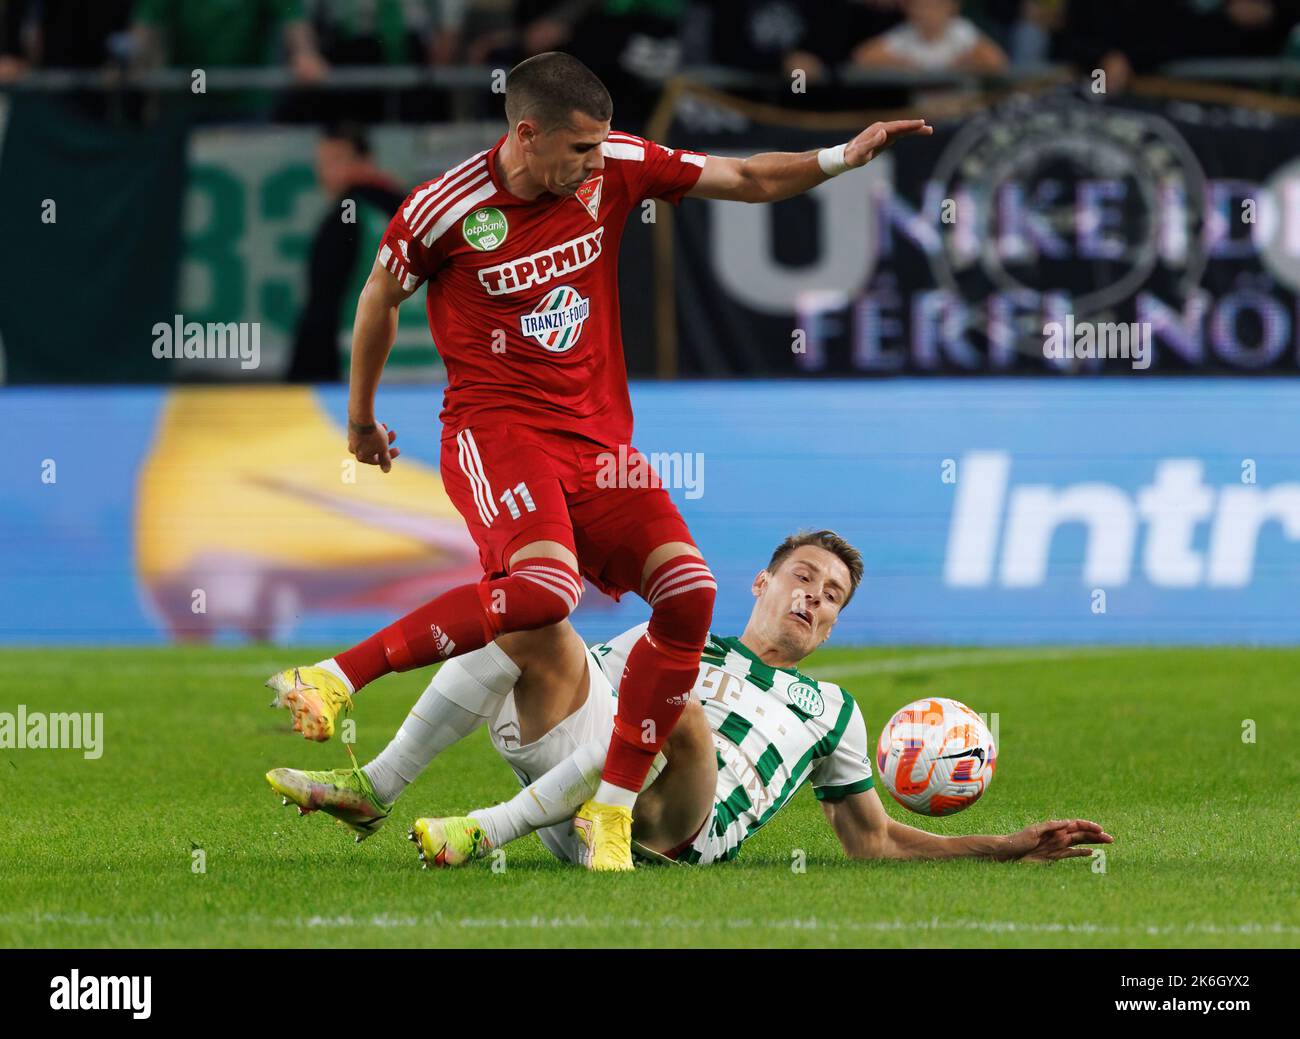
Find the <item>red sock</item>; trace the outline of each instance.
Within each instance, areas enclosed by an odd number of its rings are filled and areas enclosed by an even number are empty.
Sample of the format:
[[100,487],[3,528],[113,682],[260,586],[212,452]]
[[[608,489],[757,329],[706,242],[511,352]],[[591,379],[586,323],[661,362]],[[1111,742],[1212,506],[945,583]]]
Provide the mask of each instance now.
[[639,792],[656,755],[684,709],[698,674],[699,652],[694,653],[694,661],[663,652],[663,647],[651,641],[647,634],[637,641],[628,657],[620,687],[613,735],[602,773],[602,780],[628,791]]
[[452,589],[433,599],[334,658],[356,690],[390,672],[408,670],[482,647],[493,637],[479,593],[480,585],[467,584]]
[[620,685],[614,733],[601,777],[606,782],[632,792],[640,792],[655,757],[683,711],[698,675],[699,662],[711,618],[716,585],[707,565],[698,557],[682,554],[659,567],[647,581],[645,597],[654,609],[647,632],[634,646],[628,657]]
[[564,563],[547,557],[522,560],[508,576],[449,590],[334,658],[356,690],[386,674],[420,668],[482,647],[499,634],[558,623],[574,609],[581,594],[580,576]]

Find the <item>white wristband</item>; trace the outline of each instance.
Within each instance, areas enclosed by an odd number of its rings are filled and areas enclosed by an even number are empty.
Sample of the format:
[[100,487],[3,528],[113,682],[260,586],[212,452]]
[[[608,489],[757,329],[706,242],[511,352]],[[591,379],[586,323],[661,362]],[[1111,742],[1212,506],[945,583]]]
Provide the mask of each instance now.
[[851,168],[846,163],[844,159],[847,144],[841,144],[834,147],[821,149],[817,155],[818,164],[823,172],[829,177],[835,177]]

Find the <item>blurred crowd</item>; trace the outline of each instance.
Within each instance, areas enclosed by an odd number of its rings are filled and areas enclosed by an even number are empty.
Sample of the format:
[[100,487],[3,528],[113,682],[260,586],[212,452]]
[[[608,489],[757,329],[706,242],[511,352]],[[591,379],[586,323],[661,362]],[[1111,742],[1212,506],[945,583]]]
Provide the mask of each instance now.
[[1119,79],[1152,71],[1171,59],[1197,57],[1279,57],[1300,55],[1300,0],[722,0],[93,0],[0,0],[0,82],[20,79],[32,68],[158,67],[205,68],[283,64],[303,86],[322,81],[332,68],[363,65],[508,65],[538,51],[566,48],[600,69],[654,82],[685,66],[711,65],[757,73],[778,73],[801,69],[815,82],[850,66],[991,72],[1059,63],[1085,68],[1102,67]]

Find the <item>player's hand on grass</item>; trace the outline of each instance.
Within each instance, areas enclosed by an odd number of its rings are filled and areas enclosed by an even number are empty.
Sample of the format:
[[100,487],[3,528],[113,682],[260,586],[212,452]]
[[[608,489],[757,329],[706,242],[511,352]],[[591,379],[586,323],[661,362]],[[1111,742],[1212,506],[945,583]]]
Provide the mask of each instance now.
[[997,857],[1005,862],[1010,860],[1052,862],[1066,858],[1091,856],[1094,849],[1080,845],[1113,843],[1113,837],[1105,832],[1099,824],[1086,820],[1053,820],[1032,825],[1008,837],[1008,845],[1005,853]]
[[851,168],[861,167],[903,137],[914,135],[928,136],[933,133],[933,128],[923,119],[912,119],[873,123],[847,144],[844,153],[844,161]]
[[392,446],[396,438],[396,430],[390,430],[382,423],[361,424],[349,420],[348,444],[349,452],[364,464],[377,465],[386,473],[390,471],[392,460],[399,456],[401,450]]

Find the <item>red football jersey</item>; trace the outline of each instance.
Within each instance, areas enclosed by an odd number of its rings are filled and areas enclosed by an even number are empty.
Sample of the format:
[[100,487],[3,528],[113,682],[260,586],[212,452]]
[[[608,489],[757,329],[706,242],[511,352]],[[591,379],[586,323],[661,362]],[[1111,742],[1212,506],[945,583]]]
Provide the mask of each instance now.
[[602,146],[604,169],[594,172],[573,197],[545,194],[529,202],[508,193],[499,183],[494,159],[504,140],[414,190],[391,221],[380,248],[379,262],[410,289],[427,279],[426,306],[431,332],[449,376],[440,420],[452,434],[469,425],[507,422],[582,435],[603,444],[627,443],[631,440],[632,420],[620,326],[617,261],[622,232],[629,214],[649,197],[676,204],[697,182],[705,161],[702,153],[670,149],[625,133],[612,132]]

